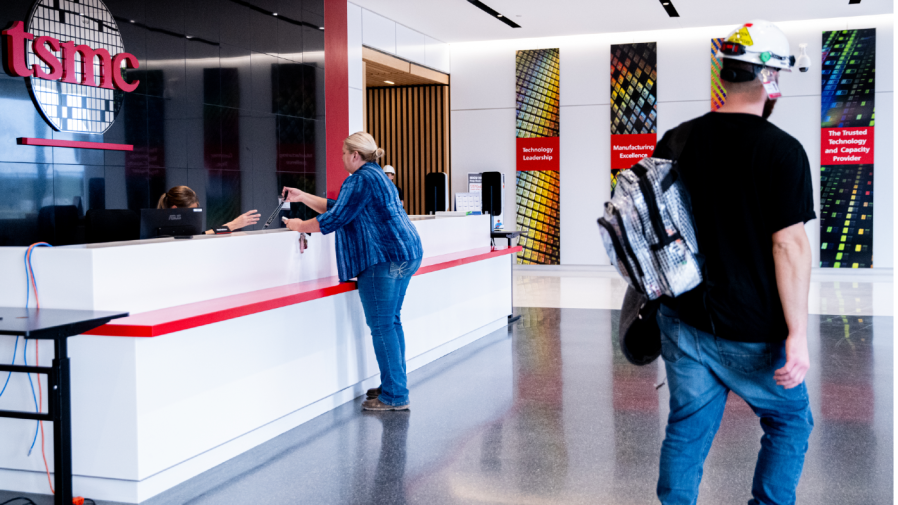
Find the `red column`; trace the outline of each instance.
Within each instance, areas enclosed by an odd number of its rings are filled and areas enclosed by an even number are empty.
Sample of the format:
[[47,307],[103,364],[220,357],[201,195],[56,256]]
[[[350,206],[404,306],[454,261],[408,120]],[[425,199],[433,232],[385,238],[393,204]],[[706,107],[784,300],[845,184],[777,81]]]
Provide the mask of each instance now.
[[342,164],[342,142],[349,134],[348,73],[347,0],[324,0],[325,22],[325,83],[326,131],[327,197],[336,199],[342,184],[348,175]]

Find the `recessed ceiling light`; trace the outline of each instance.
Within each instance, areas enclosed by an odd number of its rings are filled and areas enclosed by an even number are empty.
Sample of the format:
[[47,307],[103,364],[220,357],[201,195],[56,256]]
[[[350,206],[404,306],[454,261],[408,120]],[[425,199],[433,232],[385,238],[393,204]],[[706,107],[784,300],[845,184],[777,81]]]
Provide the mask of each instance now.
[[394,82],[390,81],[384,81],[385,83],[393,85],[394,84],[395,84]]
[[468,2],[492,16],[498,19],[513,28],[520,28],[520,26],[513,21],[503,15],[485,4],[479,0],[468,0]]
[[670,17],[680,17],[676,9],[671,0],[659,0],[663,7]]
[[192,39],[193,37],[189,35],[186,35],[187,40],[188,39]]
[[322,27],[319,27],[320,30],[324,30],[326,28]]
[[135,23],[135,20],[130,20],[130,23]]
[[271,14],[274,16],[278,16],[278,13],[274,12],[276,13]]

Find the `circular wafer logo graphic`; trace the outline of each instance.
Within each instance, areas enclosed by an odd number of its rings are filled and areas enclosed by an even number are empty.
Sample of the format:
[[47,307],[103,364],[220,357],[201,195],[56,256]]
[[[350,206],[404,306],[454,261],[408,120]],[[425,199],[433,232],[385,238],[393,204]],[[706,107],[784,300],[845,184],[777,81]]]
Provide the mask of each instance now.
[[122,107],[125,93],[135,90],[140,81],[127,82],[123,73],[124,69],[135,69],[139,67],[138,59],[126,52],[116,21],[102,0],[39,0],[34,6],[26,24],[18,20],[2,33],[4,37],[4,69],[11,75],[26,78],[33,100],[47,122],[58,131],[81,133],[102,134],[110,128]]

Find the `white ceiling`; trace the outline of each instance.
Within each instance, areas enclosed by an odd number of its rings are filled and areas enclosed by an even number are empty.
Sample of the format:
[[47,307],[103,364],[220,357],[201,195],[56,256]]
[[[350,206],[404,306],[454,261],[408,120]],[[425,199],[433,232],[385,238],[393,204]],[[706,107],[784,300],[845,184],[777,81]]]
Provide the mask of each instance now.
[[490,40],[670,29],[707,26],[736,25],[755,19],[766,19],[773,22],[893,13],[893,0],[862,0],[861,4],[849,5],[847,0],[672,0],[679,13],[680,18],[670,18],[658,0],[482,0],[485,4],[519,24],[521,28],[513,29],[464,0],[351,0],[351,2],[439,40],[449,43]]

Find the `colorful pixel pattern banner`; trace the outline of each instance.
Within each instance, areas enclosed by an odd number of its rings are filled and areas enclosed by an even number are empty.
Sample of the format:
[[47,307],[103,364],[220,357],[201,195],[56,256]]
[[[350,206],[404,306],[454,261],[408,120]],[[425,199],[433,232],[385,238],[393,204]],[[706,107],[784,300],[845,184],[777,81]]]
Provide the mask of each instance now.
[[616,186],[617,175],[620,170],[628,169],[646,156],[651,156],[654,151],[657,139],[657,43],[652,42],[615,45],[611,45],[611,115],[610,119],[611,135],[611,180],[612,192]]
[[560,264],[559,151],[559,49],[519,50],[516,55],[516,221],[517,229],[525,232],[526,236],[518,240],[524,249],[518,253],[518,264],[540,264],[555,265]]
[[875,117],[875,29],[861,29],[823,32],[821,116],[821,245],[820,266],[835,268],[871,268],[873,264],[873,164]]
[[711,99],[712,111],[716,111],[722,107],[726,101],[726,91],[721,80],[720,74],[723,63],[722,59],[717,56],[720,50],[722,44],[726,38],[715,38],[711,40]]

